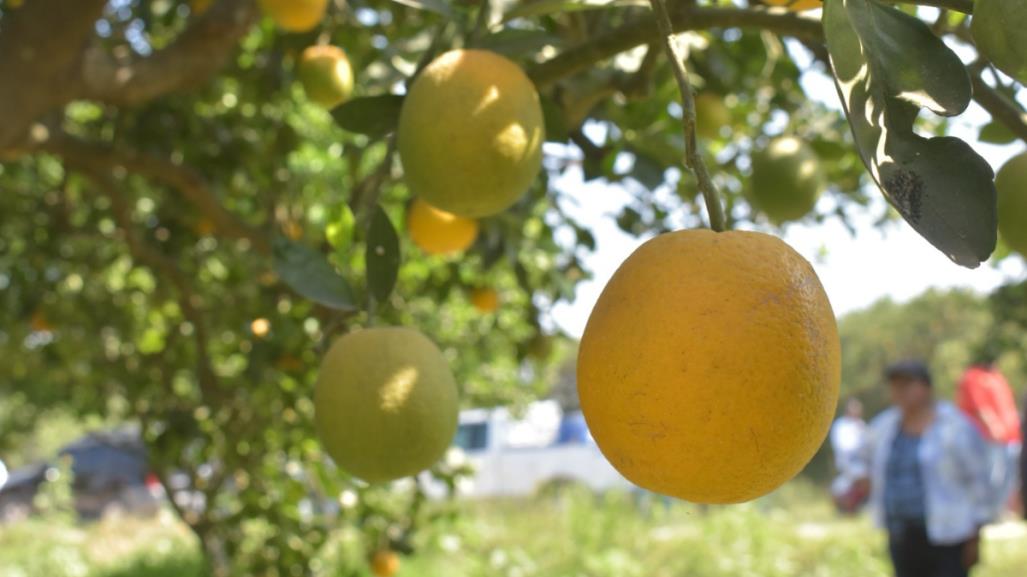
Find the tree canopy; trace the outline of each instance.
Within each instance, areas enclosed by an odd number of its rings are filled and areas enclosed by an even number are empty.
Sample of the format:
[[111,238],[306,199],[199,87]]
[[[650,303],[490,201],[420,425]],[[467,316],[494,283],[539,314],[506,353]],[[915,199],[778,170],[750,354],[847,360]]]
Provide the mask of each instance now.
[[[343,533],[355,526],[366,530],[357,549],[409,548],[416,524],[424,521],[423,494],[415,484],[392,489],[362,485],[332,467],[313,436],[311,392],[320,355],[337,334],[374,323],[416,326],[438,343],[455,370],[465,406],[517,404],[544,392],[565,352],[550,314],[555,303],[571,300],[597,239],[563,209],[590,199],[556,184],[565,173],[620,184],[633,198],[615,218],[622,229],[641,237],[685,226],[775,227],[747,195],[753,156],[777,136],[795,136],[814,150],[828,189],[806,221],[843,220],[882,191],[895,210],[879,214],[882,221],[901,217],[960,265],[979,266],[995,249],[995,196],[992,169],[968,144],[947,135],[951,121],[974,100],[993,120],[981,128],[982,139],[1006,143],[1027,139],[1022,86],[974,52],[970,0],[828,0],[822,12],[796,13],[743,0],[671,0],[664,22],[644,2],[579,0],[333,0],[315,30],[291,34],[276,27],[254,0],[0,0],[0,349],[7,430],[28,427],[39,410],[62,405],[80,414],[139,420],[158,474],[186,471],[205,505],[176,504],[218,573],[317,575]],[[493,50],[520,64],[539,91],[546,124],[545,170],[513,208],[482,220],[476,243],[459,257],[428,255],[410,242],[402,227],[411,197],[397,158],[394,132],[407,85],[435,55],[459,46]],[[356,74],[355,97],[330,112],[308,100],[296,79],[302,50],[319,43],[342,47]],[[926,307],[918,323],[941,329],[987,326],[984,305],[958,294]],[[855,334],[894,327],[888,338],[909,335],[930,356],[946,349],[945,337],[925,341],[895,313],[882,303],[869,321],[849,320],[850,349],[857,350]],[[727,113],[698,139],[692,90],[722,102]],[[803,83],[806,74],[835,79],[841,99],[837,107],[809,97]],[[473,289],[495,288],[502,304],[485,314],[469,302]],[[344,496],[341,512],[303,509],[311,495]],[[435,473],[452,482],[456,465],[443,462]],[[871,384],[855,377],[849,385],[861,391]]]

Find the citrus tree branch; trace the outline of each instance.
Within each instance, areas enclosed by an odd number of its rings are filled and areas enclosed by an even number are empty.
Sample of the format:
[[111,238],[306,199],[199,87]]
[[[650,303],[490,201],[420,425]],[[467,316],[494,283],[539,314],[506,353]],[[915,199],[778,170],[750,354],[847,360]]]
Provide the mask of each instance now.
[[696,121],[694,97],[685,66],[685,58],[675,40],[673,26],[664,0],[650,0],[660,34],[664,50],[671,61],[672,67],[682,98],[682,120],[685,142],[685,165],[697,179],[698,187],[702,194],[708,211],[711,228],[718,232],[724,231],[726,227],[725,217],[719,191],[713,182],[698,147],[696,132]]
[[213,222],[217,233],[228,238],[248,240],[259,253],[267,255],[271,252],[270,244],[265,235],[241,221],[221,204],[202,176],[187,167],[164,158],[141,153],[122,151],[103,145],[91,143],[63,134],[58,134],[39,143],[38,150],[53,154],[76,166],[82,167],[93,172],[109,172],[115,169],[122,169],[160,182],[174,189]]
[[[539,88],[545,88],[561,79],[585,70],[602,61],[640,45],[651,43],[659,33],[656,20],[652,15],[644,15],[617,28],[595,36],[589,40],[529,69],[528,74]],[[670,6],[668,11],[671,27],[674,33],[713,28],[748,28],[765,30],[802,39],[824,41],[820,22],[811,18],[789,14],[772,13],[765,10],[725,8],[702,8],[680,0]]]
[[135,55],[120,58],[112,54],[96,41],[86,50],[82,72],[82,89],[78,97],[93,99],[116,105],[133,105],[148,101],[167,93],[190,88],[201,84],[223,67],[239,42],[257,20],[259,12],[253,0],[220,0],[193,22],[172,44],[146,57]]
[[102,15],[108,0],[33,0],[14,10],[5,11],[0,29],[0,96],[0,153],[21,153],[30,127],[42,117],[75,100],[92,99],[115,105],[138,105],[168,93],[193,87],[203,83],[223,67],[243,36],[257,20],[259,12],[253,0],[219,0],[202,16],[194,19],[174,42],[148,56],[142,56],[129,50],[110,51],[96,32],[95,23]]
[[213,369],[208,349],[209,333],[204,316],[196,304],[198,300],[185,276],[176,262],[151,245],[138,231],[132,221],[132,210],[130,201],[121,191],[110,174],[85,166],[79,166],[83,171],[110,200],[111,211],[115,221],[121,229],[130,253],[138,263],[146,266],[173,286],[177,294],[177,302],[184,318],[192,325],[197,359],[197,381],[204,397],[211,401],[219,396],[216,374]]
[[975,101],[991,115],[993,119],[1004,125],[1014,134],[1023,141],[1027,143],[1027,114],[1015,104],[987,84],[978,74],[971,74]]

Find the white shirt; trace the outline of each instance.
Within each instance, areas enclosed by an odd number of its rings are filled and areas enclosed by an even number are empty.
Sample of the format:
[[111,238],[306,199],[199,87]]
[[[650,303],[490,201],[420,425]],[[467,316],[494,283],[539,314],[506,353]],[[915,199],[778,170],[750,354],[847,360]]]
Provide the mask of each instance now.
[[835,458],[836,467],[843,475],[849,472],[855,466],[859,466],[853,461],[858,458],[858,454],[863,445],[866,432],[866,423],[861,419],[845,415],[836,420],[831,430],[830,439]]
[[[986,444],[973,424],[949,402],[938,402],[934,422],[923,432],[918,455],[924,482],[927,532],[930,542],[937,545],[951,545],[963,542],[974,536],[979,528],[994,518],[993,501],[989,496],[988,467]],[[901,425],[901,413],[897,408],[890,408],[872,421],[859,460],[863,475],[869,475],[871,482],[870,508],[878,525],[885,527],[884,497],[887,465],[893,443]]]

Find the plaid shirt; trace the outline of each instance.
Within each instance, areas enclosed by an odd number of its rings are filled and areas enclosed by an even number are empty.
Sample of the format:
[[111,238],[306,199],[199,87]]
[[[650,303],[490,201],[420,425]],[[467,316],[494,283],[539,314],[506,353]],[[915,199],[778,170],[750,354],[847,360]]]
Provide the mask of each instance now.
[[[927,531],[930,541],[937,545],[947,545],[960,543],[972,537],[980,527],[993,519],[996,514],[988,480],[989,469],[986,444],[972,423],[949,403],[940,401],[936,406],[935,420],[922,434],[918,455],[925,493],[924,498]],[[871,423],[860,459],[863,476],[870,477],[872,489],[869,508],[879,526],[886,527],[885,497],[888,464],[893,446],[901,425],[901,415],[898,409],[892,408],[881,414]]]

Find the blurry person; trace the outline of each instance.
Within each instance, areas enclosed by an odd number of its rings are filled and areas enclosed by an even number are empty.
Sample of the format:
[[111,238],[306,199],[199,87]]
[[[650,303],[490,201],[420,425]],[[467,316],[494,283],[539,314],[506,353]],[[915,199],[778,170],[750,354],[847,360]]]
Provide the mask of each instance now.
[[998,517],[1008,506],[1016,486],[1023,438],[1021,431],[1021,423],[1012,390],[1002,373],[994,366],[992,358],[987,358],[967,369],[960,381],[957,392],[957,404],[975,425],[988,445],[994,516]]
[[843,415],[836,420],[831,429],[830,439],[837,475],[832,484],[831,490],[834,501],[839,510],[846,513],[855,513],[864,504],[868,495],[864,485],[857,482],[860,477],[859,455],[864,443],[866,424],[863,418],[863,405],[857,398],[851,398],[846,402]]
[[874,419],[869,428],[861,462],[871,494],[869,503],[876,521],[888,531],[890,553],[896,577],[966,577],[979,558],[979,536],[981,527],[991,519],[985,443],[971,422],[954,405],[934,399],[931,375],[923,362],[903,361],[890,366],[885,373],[893,406]]

